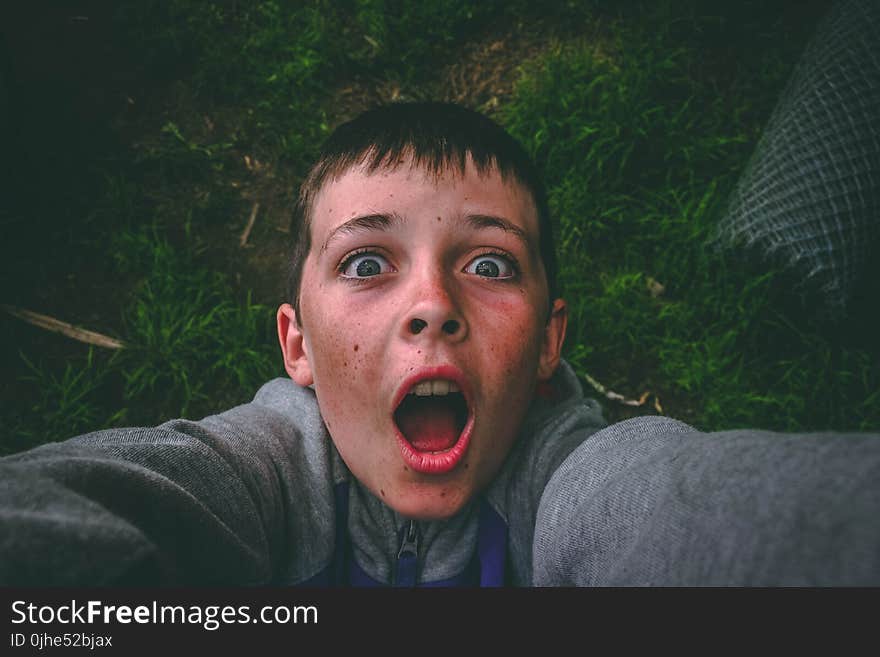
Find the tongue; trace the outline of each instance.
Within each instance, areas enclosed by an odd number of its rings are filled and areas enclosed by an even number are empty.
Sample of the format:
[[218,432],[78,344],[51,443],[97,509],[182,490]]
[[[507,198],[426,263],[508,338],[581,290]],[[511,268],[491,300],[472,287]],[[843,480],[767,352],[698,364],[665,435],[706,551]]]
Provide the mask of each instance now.
[[417,450],[430,452],[443,450],[451,448],[456,442],[459,436],[459,429],[457,425],[455,412],[451,404],[441,398],[428,396],[409,398],[401,407],[396,415],[396,419],[399,427],[405,437]]

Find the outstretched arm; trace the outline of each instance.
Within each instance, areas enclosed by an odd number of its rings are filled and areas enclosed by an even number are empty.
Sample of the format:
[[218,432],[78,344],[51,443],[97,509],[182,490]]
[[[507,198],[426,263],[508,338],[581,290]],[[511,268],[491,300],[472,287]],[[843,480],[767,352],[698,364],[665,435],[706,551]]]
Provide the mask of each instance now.
[[534,544],[534,579],[536,585],[785,586],[880,585],[880,436],[868,434],[785,434],[745,430],[706,434],[667,418],[637,418],[609,427],[583,442],[557,470],[545,490],[539,509]]
[[[292,482],[304,482],[308,460],[303,458],[303,441],[295,408],[285,409],[264,405],[268,384],[254,402],[198,422],[176,420],[155,428],[107,430],[0,459],[0,583],[7,585],[71,585],[205,583],[251,584],[271,582],[289,559],[290,547],[306,529],[304,523],[317,514],[306,511],[291,521],[291,504],[321,504],[291,494]],[[287,380],[279,398],[296,397]]]

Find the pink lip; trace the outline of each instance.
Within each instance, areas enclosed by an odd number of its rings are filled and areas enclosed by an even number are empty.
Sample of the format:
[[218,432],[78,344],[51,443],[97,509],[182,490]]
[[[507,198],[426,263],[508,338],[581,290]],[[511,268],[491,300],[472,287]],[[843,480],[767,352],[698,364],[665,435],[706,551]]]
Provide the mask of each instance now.
[[[395,427],[396,437],[404,462],[415,471],[424,474],[444,474],[454,469],[461,461],[468,448],[473,430],[475,417],[472,406],[469,386],[462,372],[454,366],[444,365],[420,370],[406,379],[396,393],[392,410],[392,421]],[[419,382],[434,379],[442,379],[454,382],[465,397],[469,411],[469,417],[456,443],[449,449],[439,453],[422,452],[415,449],[411,443],[402,435],[393,418],[394,413],[409,391]]]

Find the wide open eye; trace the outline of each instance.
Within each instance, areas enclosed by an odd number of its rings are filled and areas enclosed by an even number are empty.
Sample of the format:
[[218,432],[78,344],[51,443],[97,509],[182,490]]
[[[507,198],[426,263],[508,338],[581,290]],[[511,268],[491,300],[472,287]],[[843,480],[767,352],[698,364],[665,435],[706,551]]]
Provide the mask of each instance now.
[[497,278],[501,279],[512,278],[516,273],[514,265],[508,258],[498,255],[482,255],[473,259],[464,269],[465,272],[487,278]]
[[340,269],[341,275],[348,278],[366,278],[393,271],[393,269],[385,258],[375,253],[370,252],[353,255],[345,261]]

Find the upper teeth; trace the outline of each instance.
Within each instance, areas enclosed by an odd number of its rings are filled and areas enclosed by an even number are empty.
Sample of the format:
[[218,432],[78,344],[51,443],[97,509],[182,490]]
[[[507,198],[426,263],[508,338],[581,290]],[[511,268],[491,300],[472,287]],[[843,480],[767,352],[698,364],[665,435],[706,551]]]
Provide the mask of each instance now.
[[420,396],[444,396],[451,392],[459,392],[458,386],[453,382],[445,380],[426,380],[417,384],[410,390],[409,394],[414,394]]

